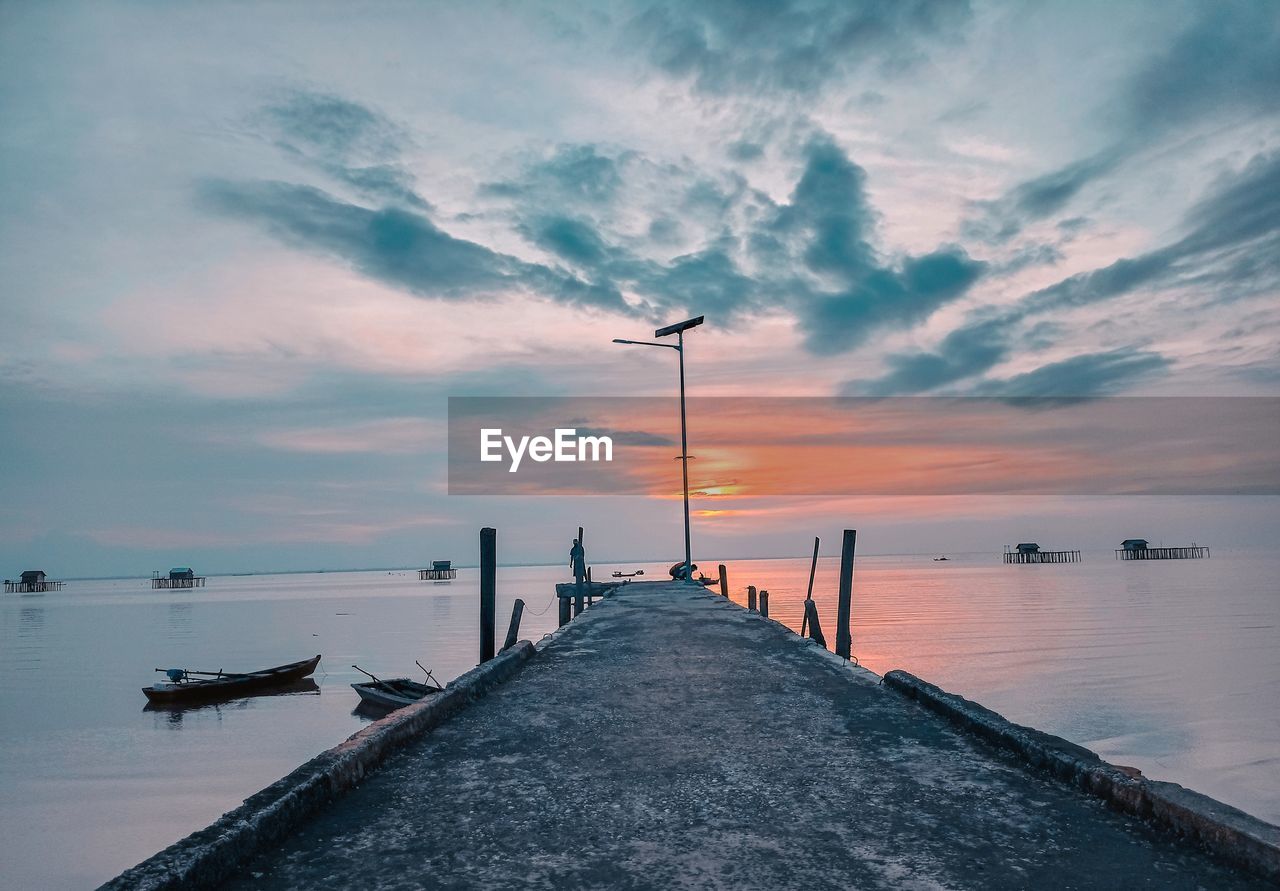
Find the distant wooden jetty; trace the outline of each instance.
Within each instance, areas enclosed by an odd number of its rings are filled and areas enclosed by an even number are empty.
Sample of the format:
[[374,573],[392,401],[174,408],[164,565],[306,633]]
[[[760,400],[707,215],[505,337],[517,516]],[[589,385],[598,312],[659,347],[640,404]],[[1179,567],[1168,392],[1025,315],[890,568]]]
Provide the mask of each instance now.
[[1071,563],[1080,562],[1082,553],[1078,550],[1048,551],[1042,551],[1037,543],[1019,543],[1011,550],[1007,545],[1003,558],[1005,564],[1058,563]]
[[1116,559],[1123,560],[1201,559],[1211,557],[1208,547],[1194,545],[1187,547],[1161,547],[1151,548],[1147,540],[1136,539],[1122,541],[1122,548],[1115,550]]
[[457,570],[451,566],[451,560],[437,560],[432,563],[431,569],[423,569],[419,570],[419,580],[450,580],[456,578]]
[[170,570],[167,577],[161,575],[158,571],[154,572],[151,581],[152,589],[189,589],[205,586],[206,577],[196,576],[193,570],[188,567],[178,567]]
[[41,593],[61,590],[64,584],[62,581],[48,581],[44,571],[36,570],[23,571],[18,581],[4,580],[5,593]]

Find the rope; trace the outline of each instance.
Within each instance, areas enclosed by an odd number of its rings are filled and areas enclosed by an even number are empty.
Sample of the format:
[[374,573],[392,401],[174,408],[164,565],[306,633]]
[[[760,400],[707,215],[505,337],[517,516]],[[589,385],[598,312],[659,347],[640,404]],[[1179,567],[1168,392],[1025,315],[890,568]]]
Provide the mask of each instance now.
[[526,603],[526,610],[532,615],[540,617],[546,613],[554,602],[559,598],[554,596],[553,596],[546,606],[542,611],[536,611],[529,610]]

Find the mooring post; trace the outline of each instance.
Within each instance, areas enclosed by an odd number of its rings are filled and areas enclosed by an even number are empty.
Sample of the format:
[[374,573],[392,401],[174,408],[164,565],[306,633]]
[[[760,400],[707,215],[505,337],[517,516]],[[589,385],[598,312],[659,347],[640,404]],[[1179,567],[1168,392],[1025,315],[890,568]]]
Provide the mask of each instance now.
[[557,597],[558,603],[558,626],[562,627],[570,622],[571,618],[571,603],[569,598],[565,597]]
[[483,663],[494,658],[496,607],[496,528],[484,527],[480,532],[480,662]]
[[846,660],[851,656],[851,632],[850,628],[852,580],[856,540],[856,530],[845,529],[843,533],[839,586],[835,653]]
[[[806,604],[812,601],[812,594],[816,570],[816,565],[818,558],[820,538],[815,536],[811,567],[806,598]],[[808,621],[808,609],[806,605],[802,621],[801,637],[805,635]]]
[[514,646],[518,640],[520,623],[525,605],[522,599],[517,598],[514,603],[510,622],[506,638],[503,645],[502,650],[504,651]]
[[757,588],[753,585],[748,585],[747,590],[747,607],[749,611],[757,611]]
[[725,564],[719,564],[718,568],[720,592],[721,596],[728,598],[729,596],[729,592],[727,578],[727,570]]
[[759,591],[759,612],[763,617],[768,618],[769,614],[769,592],[763,589]]
[[808,625],[809,632],[808,636],[819,644],[825,648],[826,644],[825,638],[820,627],[818,614],[815,602],[811,598],[804,602],[805,615]]

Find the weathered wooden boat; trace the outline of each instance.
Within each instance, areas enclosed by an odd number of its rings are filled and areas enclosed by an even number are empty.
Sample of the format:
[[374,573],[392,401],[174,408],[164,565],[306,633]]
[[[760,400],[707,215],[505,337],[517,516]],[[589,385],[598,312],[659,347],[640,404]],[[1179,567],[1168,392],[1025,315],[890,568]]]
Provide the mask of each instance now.
[[165,673],[170,680],[142,688],[143,694],[153,703],[178,703],[237,698],[288,685],[311,675],[322,657],[318,655],[309,659],[248,673],[211,672],[182,669],[155,669]]
[[397,709],[417,702],[429,695],[443,691],[442,687],[433,684],[421,683],[405,678],[397,678],[360,683],[355,683],[351,685],[364,703],[386,709]]
[[615,571],[611,574],[613,578],[632,578],[644,575],[644,570],[640,569],[630,573],[625,573],[621,571]]

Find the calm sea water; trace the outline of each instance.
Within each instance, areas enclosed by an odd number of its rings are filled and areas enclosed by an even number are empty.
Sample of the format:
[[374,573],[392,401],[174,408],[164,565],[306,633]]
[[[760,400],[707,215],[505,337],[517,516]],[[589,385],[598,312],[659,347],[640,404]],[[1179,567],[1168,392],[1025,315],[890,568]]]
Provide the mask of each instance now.
[[[211,578],[206,589],[152,592],[145,580],[71,581],[62,592],[0,598],[0,884],[8,888],[91,887],[214,819],[255,791],[358,729],[367,719],[356,711],[354,662],[380,676],[415,676],[417,658],[445,681],[472,667],[477,659],[477,576],[464,568],[453,583],[422,582],[404,572],[325,573]],[[901,667],[1026,723],[1084,744],[1109,759],[1211,794],[1272,822],[1280,820],[1280,558],[1221,550],[1211,560],[1116,563],[1110,553],[1086,554],[1082,564],[1005,567],[996,555],[953,555],[948,563],[921,556],[859,558],[855,582],[854,653],[876,672]],[[154,667],[247,670],[299,659],[323,653],[315,692],[253,699],[177,712],[145,710],[141,687],[155,680]],[[749,583],[770,590],[772,615],[798,628],[809,562],[802,558],[729,562],[735,601]],[[556,625],[551,586],[564,575],[561,567],[518,567],[499,570],[499,632],[516,596],[527,602],[522,636],[536,638]],[[836,559],[822,559],[814,591],[829,638],[834,636]],[[637,564],[648,578],[665,577],[661,566]]]

